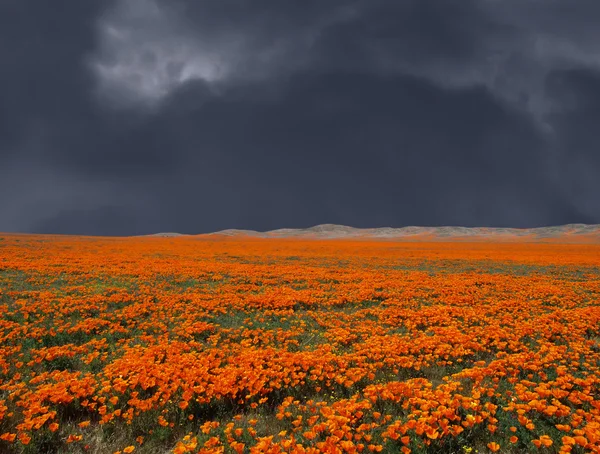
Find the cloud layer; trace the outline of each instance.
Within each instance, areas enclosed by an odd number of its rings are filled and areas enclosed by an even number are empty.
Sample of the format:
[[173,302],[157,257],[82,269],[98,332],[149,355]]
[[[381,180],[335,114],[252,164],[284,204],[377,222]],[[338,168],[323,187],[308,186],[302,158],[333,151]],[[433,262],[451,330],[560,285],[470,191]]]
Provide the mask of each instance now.
[[548,1],[402,0],[306,1],[301,6],[291,1],[128,0],[71,2],[64,12],[37,2],[4,2],[0,7],[0,48],[6,60],[0,75],[0,201],[0,231],[126,235],[168,231],[197,233],[229,228],[269,229],[339,223],[363,227],[418,225],[464,225],[529,227],[576,222],[600,223],[600,159],[597,149],[600,114],[600,46],[596,28],[600,4],[590,1]]

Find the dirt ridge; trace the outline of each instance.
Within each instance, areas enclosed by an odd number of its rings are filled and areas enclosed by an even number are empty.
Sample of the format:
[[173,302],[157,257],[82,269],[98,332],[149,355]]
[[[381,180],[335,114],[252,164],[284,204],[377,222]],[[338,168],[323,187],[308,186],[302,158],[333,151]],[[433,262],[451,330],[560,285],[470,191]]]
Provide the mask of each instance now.
[[481,227],[444,226],[434,227],[410,226],[395,228],[390,227],[372,228],[357,228],[349,226],[333,224],[322,224],[307,228],[284,228],[262,232],[251,230],[229,229],[207,234],[232,237],[243,236],[262,238],[304,238],[327,239],[359,238],[401,239],[474,240],[480,239],[517,240],[566,240],[580,242],[600,242],[600,224],[571,224],[532,228]]

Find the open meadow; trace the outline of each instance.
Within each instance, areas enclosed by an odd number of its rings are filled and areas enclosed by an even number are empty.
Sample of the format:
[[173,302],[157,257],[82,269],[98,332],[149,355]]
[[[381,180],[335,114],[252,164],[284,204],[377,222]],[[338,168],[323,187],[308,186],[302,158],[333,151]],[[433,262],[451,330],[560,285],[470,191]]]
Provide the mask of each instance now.
[[227,238],[218,236],[107,238],[0,234],[0,453],[314,453],[395,452],[399,453],[600,452],[600,244],[454,242],[413,242]]

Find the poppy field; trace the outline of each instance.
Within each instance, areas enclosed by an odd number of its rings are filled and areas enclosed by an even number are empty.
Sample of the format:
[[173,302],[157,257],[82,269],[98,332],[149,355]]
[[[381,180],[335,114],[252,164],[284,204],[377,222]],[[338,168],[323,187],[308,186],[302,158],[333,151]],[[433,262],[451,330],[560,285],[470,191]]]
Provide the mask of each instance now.
[[220,236],[105,238],[0,234],[0,453],[377,453],[600,452],[600,244],[456,242],[413,242],[227,238]]

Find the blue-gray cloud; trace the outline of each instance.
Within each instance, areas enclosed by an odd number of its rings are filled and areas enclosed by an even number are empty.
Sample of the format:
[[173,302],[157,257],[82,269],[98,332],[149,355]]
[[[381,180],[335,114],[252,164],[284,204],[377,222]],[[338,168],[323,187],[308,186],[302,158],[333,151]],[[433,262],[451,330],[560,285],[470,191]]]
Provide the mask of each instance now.
[[600,119],[600,45],[595,32],[600,6],[592,1],[552,1],[364,0],[321,2],[256,1],[124,0],[79,2],[63,0],[63,9],[34,0],[0,4],[0,47],[3,69],[0,73],[0,230],[103,234],[138,234],[164,230],[191,233],[230,228],[264,229],[307,226],[327,222],[359,226],[446,225],[486,225],[526,227],[574,222],[600,223],[600,191],[596,125]]

